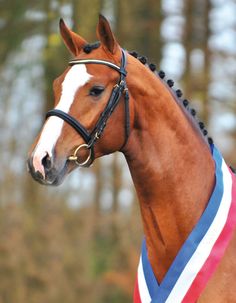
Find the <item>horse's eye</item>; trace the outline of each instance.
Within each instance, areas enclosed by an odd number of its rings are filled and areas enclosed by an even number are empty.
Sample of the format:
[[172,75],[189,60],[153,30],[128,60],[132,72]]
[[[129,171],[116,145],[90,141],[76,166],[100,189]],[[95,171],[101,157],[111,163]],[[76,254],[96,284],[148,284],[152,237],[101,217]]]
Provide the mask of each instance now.
[[89,94],[90,95],[96,97],[100,96],[104,90],[104,87],[100,86],[95,86],[91,88]]

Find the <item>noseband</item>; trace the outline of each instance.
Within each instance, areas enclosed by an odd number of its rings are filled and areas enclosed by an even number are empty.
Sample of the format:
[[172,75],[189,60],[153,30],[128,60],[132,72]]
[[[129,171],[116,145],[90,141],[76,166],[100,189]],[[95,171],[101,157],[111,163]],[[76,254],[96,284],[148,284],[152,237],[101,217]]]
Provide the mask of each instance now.
[[[69,62],[70,67],[71,66],[79,64],[100,64],[105,65],[119,72],[120,74],[120,78],[118,82],[114,87],[112,91],[111,95],[93,130],[90,133],[80,122],[70,115],[58,109],[54,109],[47,112],[46,117],[47,118],[51,116],[56,116],[62,119],[72,126],[83,139],[86,143],[81,145],[76,148],[73,155],[68,158],[68,160],[73,161],[79,166],[90,166],[94,160],[94,146],[98,139],[99,140],[106,126],[107,121],[111,115],[118,104],[121,97],[124,92],[125,110],[125,140],[121,148],[121,150],[128,140],[130,130],[129,111],[129,96],[127,87],[126,82],[126,77],[127,73],[125,68],[126,66],[126,53],[122,48],[121,67],[108,61],[93,59],[76,59]],[[86,160],[82,162],[79,162],[78,154],[82,149],[86,149],[90,152]]]

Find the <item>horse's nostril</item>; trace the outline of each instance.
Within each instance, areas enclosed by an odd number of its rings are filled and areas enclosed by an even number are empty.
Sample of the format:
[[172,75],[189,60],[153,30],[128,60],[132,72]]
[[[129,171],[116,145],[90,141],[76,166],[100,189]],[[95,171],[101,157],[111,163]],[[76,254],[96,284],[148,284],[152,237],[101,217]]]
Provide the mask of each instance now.
[[49,155],[48,154],[47,152],[46,154],[42,159],[42,165],[44,166],[45,170],[47,170],[51,169],[52,165],[52,161]]

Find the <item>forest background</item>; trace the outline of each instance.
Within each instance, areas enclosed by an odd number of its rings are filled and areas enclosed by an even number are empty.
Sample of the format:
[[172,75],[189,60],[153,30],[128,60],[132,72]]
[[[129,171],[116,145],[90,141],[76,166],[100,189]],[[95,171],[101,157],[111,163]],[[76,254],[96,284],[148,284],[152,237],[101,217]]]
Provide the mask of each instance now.
[[0,205],[0,303],[78,303],[127,303],[131,301],[142,236],[142,227],[137,200],[129,173],[123,157],[118,153],[100,160],[90,169],[77,170],[59,187],[50,188],[42,186],[33,181],[26,171],[27,152],[43,122],[45,112],[53,106],[52,82],[66,67],[70,55],[59,37],[58,18],[63,17],[67,24],[91,42],[96,40],[95,31],[99,12],[103,13],[110,21],[119,42],[125,48],[146,56],[175,81],[175,87],[181,89],[197,110],[199,116],[208,127],[209,132],[229,163],[236,166],[236,20],[236,2],[232,0],[133,0],[126,1],[116,0],[43,0],[39,1],[21,0],[8,1],[0,0]]

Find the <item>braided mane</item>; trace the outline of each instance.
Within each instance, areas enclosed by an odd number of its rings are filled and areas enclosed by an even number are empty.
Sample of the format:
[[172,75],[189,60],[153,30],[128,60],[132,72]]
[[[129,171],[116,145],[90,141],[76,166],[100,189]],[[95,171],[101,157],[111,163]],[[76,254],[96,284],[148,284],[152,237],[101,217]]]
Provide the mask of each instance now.
[[[179,89],[174,90],[174,81],[171,79],[167,79],[166,82],[167,84],[174,93],[177,98],[179,102],[188,113],[192,116],[203,135],[204,136],[206,137],[208,142],[210,146],[214,143],[212,138],[208,136],[208,132],[205,127],[205,124],[197,118],[197,113],[195,109],[191,107],[189,102],[186,98],[181,98],[183,94],[181,90]],[[164,71],[160,70],[158,73],[156,70],[156,65],[153,63],[148,63],[148,61],[147,57],[143,56],[139,56],[137,52],[136,51],[132,51],[128,53],[134,57],[146,66],[163,80],[165,80],[166,75]],[[84,46],[83,51],[87,54],[91,53],[93,50],[99,48],[100,44],[100,42],[98,41],[93,43],[87,44]]]
[[[179,102],[183,107],[194,119],[196,123],[203,135],[204,136],[206,137],[208,142],[210,146],[214,143],[212,138],[208,136],[208,132],[205,127],[205,124],[197,118],[197,113],[195,109],[190,107],[190,103],[187,99],[181,98],[183,94],[181,90],[179,89],[173,90],[174,85],[174,81],[171,79],[167,79],[166,82],[167,84],[174,93],[177,98]],[[137,52],[136,51],[132,51],[128,53],[134,57],[138,59],[141,63],[145,65],[153,72],[157,75],[163,80],[165,80],[165,72],[161,70],[158,73],[156,70],[156,65],[152,63],[148,64],[148,59],[144,56],[139,56]]]

